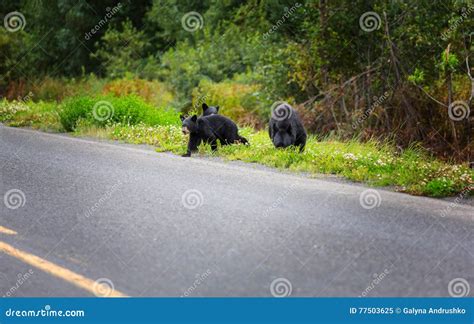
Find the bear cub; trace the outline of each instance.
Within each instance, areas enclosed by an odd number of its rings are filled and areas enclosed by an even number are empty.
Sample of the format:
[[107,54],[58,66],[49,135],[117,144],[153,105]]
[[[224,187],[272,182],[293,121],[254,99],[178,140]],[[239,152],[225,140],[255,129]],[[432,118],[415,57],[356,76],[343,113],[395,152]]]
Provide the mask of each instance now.
[[202,104],[202,109],[203,111],[202,116],[208,116],[214,114],[218,114],[219,108],[219,106],[209,106],[205,103]]
[[223,145],[227,145],[235,143],[239,143],[248,144],[248,141],[243,137],[239,135],[237,125],[230,119],[221,115],[213,114],[212,115],[199,117],[195,115],[186,118],[181,115],[180,118],[182,122],[182,130],[185,135],[189,133],[189,140],[187,149],[187,153],[182,156],[185,157],[190,157],[192,152],[197,151],[198,147],[202,142],[210,144],[213,151],[217,150],[217,139]]
[[272,111],[269,123],[269,135],[273,143],[276,148],[285,148],[291,146],[299,146],[301,152],[303,151],[306,143],[307,135],[306,131],[296,111],[287,103],[284,103],[279,105]]

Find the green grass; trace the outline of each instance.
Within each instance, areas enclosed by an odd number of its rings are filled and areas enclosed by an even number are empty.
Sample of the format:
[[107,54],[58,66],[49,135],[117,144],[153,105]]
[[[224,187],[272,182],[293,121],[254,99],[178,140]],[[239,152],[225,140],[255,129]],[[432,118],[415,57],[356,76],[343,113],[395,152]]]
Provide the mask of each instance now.
[[[439,197],[452,196],[471,188],[474,182],[474,172],[466,166],[443,162],[430,156],[419,147],[414,146],[399,153],[391,143],[350,141],[341,141],[330,139],[319,139],[314,136],[310,136],[304,153],[300,153],[295,149],[274,149],[266,131],[256,131],[250,128],[243,128],[240,133],[249,140],[250,146],[240,145],[224,146],[214,153],[208,145],[201,145],[198,154],[218,156],[228,160],[239,160],[297,172],[306,172],[312,175],[323,174],[335,174],[357,182],[363,182],[375,186],[391,186],[400,191],[416,195]],[[148,144],[156,147],[159,152],[168,151],[178,154],[185,154],[187,139],[182,133],[177,112],[150,106],[133,97],[105,97],[114,107],[114,117],[107,121],[96,120],[92,114],[92,107],[100,98],[77,97],[60,105],[49,103],[9,103],[5,101],[0,101],[0,120],[12,126],[31,127],[43,130],[64,131],[65,127],[64,117],[70,121],[76,135],[118,140],[136,144]]]
[[18,101],[10,102],[3,100],[0,103],[0,122],[4,122],[13,127],[29,127],[45,131],[59,132],[64,130],[59,120],[58,109],[57,103],[49,102],[38,102],[38,103]]

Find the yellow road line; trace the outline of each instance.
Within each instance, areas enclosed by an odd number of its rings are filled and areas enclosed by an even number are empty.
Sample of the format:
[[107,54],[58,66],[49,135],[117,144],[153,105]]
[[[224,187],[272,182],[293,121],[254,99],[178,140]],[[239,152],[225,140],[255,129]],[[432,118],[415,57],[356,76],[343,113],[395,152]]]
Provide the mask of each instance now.
[[94,282],[94,281],[60,266],[59,266],[32,254],[19,250],[8,244],[0,241],[0,251],[5,253],[30,265],[54,276],[64,280],[78,287],[90,292],[99,297],[127,297],[126,295],[105,284],[98,281]]
[[2,226],[0,226],[0,233],[10,235],[17,235],[17,232],[15,231]]

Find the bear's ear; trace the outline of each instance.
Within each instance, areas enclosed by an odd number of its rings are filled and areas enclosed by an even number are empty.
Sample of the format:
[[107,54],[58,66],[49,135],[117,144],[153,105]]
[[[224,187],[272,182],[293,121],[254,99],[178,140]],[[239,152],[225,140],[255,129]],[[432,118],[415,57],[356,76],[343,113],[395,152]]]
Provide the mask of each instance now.
[[185,116],[183,114],[179,114],[181,115],[179,116],[181,121],[184,121],[185,120]]
[[203,103],[202,106],[203,111],[206,111],[208,109],[208,105],[205,103]]
[[218,112],[220,107],[221,106],[216,106],[215,109],[216,107],[216,112]]
[[191,118],[191,121],[196,122],[197,118],[197,115],[193,115]]

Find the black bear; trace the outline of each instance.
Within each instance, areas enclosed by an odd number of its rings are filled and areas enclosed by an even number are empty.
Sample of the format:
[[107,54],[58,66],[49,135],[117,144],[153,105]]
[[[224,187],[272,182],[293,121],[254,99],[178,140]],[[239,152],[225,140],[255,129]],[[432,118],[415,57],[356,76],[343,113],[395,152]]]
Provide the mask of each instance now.
[[222,145],[226,145],[236,143],[248,144],[247,140],[239,135],[237,126],[231,119],[220,115],[214,114],[212,115],[199,117],[195,115],[186,118],[182,115],[180,116],[182,123],[182,130],[184,134],[189,134],[189,140],[187,149],[187,153],[182,156],[187,157],[191,156],[191,153],[196,151],[201,142],[209,143],[214,152],[217,148],[217,139]]
[[287,103],[283,103],[279,105],[272,111],[269,123],[269,135],[273,143],[276,148],[283,148],[291,146],[299,146],[301,152],[303,151],[306,143],[307,135],[306,131],[303,126],[296,111]]
[[203,111],[202,116],[208,116],[214,114],[218,114],[219,108],[219,106],[209,106],[205,103],[202,104],[202,109]]

